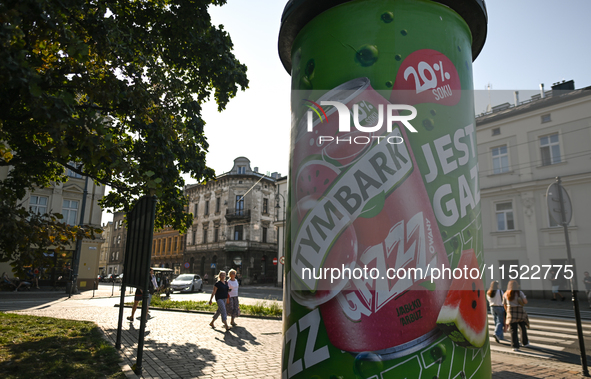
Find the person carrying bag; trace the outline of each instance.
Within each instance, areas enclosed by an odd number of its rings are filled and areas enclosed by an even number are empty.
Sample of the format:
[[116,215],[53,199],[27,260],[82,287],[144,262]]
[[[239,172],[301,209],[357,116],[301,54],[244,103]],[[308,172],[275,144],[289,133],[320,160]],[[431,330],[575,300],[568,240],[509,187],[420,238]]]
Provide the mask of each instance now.
[[518,328],[521,328],[522,336],[522,341],[523,347],[528,347],[529,343],[527,333],[527,329],[529,326],[529,318],[523,306],[527,304],[527,300],[525,294],[519,290],[519,283],[512,279],[508,284],[507,290],[503,296],[503,303],[506,313],[506,325],[511,327],[511,336],[512,346],[514,351],[519,351]]

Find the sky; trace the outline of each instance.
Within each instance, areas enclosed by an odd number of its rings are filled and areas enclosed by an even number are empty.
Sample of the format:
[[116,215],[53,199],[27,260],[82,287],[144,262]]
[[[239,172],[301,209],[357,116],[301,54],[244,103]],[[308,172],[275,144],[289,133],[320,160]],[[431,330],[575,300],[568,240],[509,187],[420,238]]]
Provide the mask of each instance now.
[[[219,113],[213,101],[204,106],[202,116],[206,123],[205,132],[209,145],[207,163],[218,175],[231,170],[235,157],[244,156],[251,160],[251,167],[259,167],[260,172],[277,172],[287,176],[289,163],[290,95],[290,77],[283,67],[278,55],[277,43],[281,17],[286,0],[229,0],[223,7],[211,6],[210,11],[213,25],[222,25],[232,38],[235,56],[248,67],[249,88],[230,101],[225,111]],[[519,90],[522,101],[535,92],[522,92],[527,90],[538,91],[541,82],[548,91],[552,84],[564,80],[574,80],[576,88],[591,86],[591,49],[588,48],[591,28],[588,18],[591,13],[591,0],[490,0],[486,2],[488,13],[488,31],[484,48],[473,64],[474,90],[485,90],[490,86],[498,96],[492,98],[492,106],[507,101],[513,103],[513,90]],[[485,111],[485,105],[476,104],[476,113]],[[103,214],[103,223],[112,219],[112,214]],[[193,179],[185,177],[187,184],[196,183]]]

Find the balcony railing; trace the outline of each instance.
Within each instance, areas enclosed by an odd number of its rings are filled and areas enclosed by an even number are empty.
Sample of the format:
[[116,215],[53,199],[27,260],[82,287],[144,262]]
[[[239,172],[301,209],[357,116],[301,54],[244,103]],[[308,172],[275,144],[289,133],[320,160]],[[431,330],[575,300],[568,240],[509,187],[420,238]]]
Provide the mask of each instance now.
[[228,209],[227,208],[225,217],[227,221],[231,222],[232,221],[250,221],[250,217],[251,217],[249,209],[238,209],[240,210],[232,209]]

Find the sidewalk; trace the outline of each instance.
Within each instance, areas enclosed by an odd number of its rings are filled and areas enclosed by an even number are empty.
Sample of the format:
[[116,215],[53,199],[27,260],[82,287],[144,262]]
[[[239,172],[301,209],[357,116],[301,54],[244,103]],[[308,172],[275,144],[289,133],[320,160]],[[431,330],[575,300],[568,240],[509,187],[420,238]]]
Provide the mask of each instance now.
[[581,366],[549,360],[538,359],[493,352],[492,355],[492,379],[535,379],[539,378],[566,379],[584,378],[581,372]]
[[[237,319],[239,326],[224,334],[219,319],[214,330],[207,325],[211,320],[211,315],[155,310],[150,312],[154,316],[147,324],[145,340],[142,378],[217,378],[225,376],[240,378],[281,378],[281,351],[283,339],[281,321],[241,318]],[[108,301],[111,291],[104,289],[95,292],[95,299],[92,298],[92,291],[87,291],[68,299],[66,294],[61,298],[43,306],[18,312],[32,315],[92,321],[97,323],[109,341],[115,344],[119,308],[113,307],[113,301]],[[568,364],[552,360],[492,352],[493,379],[561,378],[566,379],[582,378],[579,365]],[[123,322],[121,355],[124,360],[122,367],[129,378],[138,378],[131,369],[136,360],[139,319],[131,323]],[[124,309],[124,316],[129,315],[129,309]],[[115,298],[119,295],[116,287]]]

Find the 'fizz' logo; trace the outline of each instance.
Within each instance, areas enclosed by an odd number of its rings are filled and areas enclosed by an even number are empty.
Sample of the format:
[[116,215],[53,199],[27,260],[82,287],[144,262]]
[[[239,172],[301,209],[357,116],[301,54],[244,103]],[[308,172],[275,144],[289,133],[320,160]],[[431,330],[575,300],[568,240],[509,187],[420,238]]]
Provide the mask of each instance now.
[[[333,106],[336,110],[338,114],[339,133],[346,133],[351,131],[351,114],[347,105],[337,101],[320,101],[320,104],[304,98],[304,101],[308,102],[313,105],[305,104],[311,109],[307,113],[307,131],[312,133],[314,124],[313,117],[313,112],[316,113],[322,124],[328,118],[322,106]],[[388,133],[392,133],[392,125],[396,122],[400,122],[406,127],[409,132],[416,133],[418,132],[410,123],[417,115],[417,111],[415,107],[411,105],[399,104],[388,104],[386,107],[386,124]],[[362,126],[360,123],[359,108],[359,104],[354,104],[352,117],[355,128],[359,131],[367,133],[372,133],[381,129],[384,123],[384,108],[383,104],[378,104],[378,120],[376,124],[371,126]],[[397,112],[401,110],[410,111],[410,115],[401,115]]]

